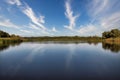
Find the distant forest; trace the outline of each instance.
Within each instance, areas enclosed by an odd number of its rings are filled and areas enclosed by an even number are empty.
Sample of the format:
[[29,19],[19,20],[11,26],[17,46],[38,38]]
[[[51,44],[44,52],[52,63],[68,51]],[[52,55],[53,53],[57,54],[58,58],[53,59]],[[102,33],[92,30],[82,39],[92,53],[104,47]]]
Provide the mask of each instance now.
[[[80,39],[80,40],[83,39],[84,40],[84,39],[100,39],[101,37],[98,36],[80,37],[80,36],[58,36],[58,37],[49,37],[49,36],[44,36],[44,37],[24,37],[28,39],[39,39],[39,40],[61,40],[62,39],[62,40],[68,40],[68,39],[71,39],[71,40],[74,39],[75,40],[76,39],[76,40],[79,40]],[[113,29],[111,31],[106,31],[102,33],[102,37],[103,39],[106,39],[106,38],[117,38],[117,37],[120,37],[120,30],[119,29]],[[9,38],[10,37],[11,38],[11,37],[20,37],[21,36],[15,35],[15,34],[10,35],[10,34],[1,30],[0,30],[0,38]],[[85,38],[83,39],[83,38]]]

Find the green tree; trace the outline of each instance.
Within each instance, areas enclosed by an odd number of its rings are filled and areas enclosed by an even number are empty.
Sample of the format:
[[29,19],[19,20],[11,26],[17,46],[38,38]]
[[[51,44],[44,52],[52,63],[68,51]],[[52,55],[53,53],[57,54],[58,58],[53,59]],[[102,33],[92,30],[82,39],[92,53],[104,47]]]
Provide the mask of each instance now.
[[102,38],[113,38],[120,37],[120,30],[116,29],[112,29],[111,31],[105,32],[102,33]]
[[10,35],[9,34],[5,32],[0,30],[0,37],[10,37]]
[[120,30],[116,29],[112,29],[114,30],[111,30],[112,37],[117,38],[115,37],[120,37]]

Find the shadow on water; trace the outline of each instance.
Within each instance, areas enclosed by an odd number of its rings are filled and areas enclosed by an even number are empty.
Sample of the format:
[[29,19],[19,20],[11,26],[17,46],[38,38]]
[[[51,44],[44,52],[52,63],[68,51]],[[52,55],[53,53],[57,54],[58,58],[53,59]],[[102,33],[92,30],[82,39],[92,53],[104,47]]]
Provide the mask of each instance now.
[[117,53],[120,51],[120,44],[112,43],[107,43],[103,42],[102,44],[102,48],[106,50],[110,50],[111,51]]
[[0,51],[6,50],[7,49],[11,46],[17,46],[21,44],[21,42],[2,42],[4,43],[0,43]]

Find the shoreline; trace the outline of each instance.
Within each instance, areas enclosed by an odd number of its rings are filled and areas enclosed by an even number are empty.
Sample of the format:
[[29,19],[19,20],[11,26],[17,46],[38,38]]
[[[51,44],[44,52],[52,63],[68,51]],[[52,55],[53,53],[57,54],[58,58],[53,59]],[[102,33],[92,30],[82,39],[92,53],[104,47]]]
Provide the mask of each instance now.
[[55,42],[53,41],[58,42],[82,42],[80,43],[85,42],[101,42],[110,43],[113,44],[111,43],[120,44],[120,38],[111,38],[103,39],[99,37],[95,38],[96,37],[38,37],[30,38],[32,37],[24,38],[23,37],[17,38],[13,38],[7,37],[9,38],[0,38],[0,43],[5,42],[48,42],[46,41],[51,42]]
[[12,43],[27,42],[53,42],[58,43],[56,42],[63,43],[98,43],[103,42],[101,43],[115,44],[120,44],[120,38],[108,38],[106,39],[98,38],[90,37],[92,38],[86,37],[81,38],[83,37],[76,37],[78,38],[74,37],[63,37],[65,38],[61,37],[40,37],[28,38],[24,38],[20,37],[22,38],[0,38],[0,44],[8,43]]

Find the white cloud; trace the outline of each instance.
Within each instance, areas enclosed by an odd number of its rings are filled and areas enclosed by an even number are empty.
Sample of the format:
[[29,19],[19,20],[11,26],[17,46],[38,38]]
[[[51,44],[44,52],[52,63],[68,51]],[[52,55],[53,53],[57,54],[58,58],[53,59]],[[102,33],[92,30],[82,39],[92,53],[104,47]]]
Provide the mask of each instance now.
[[20,27],[13,23],[8,19],[6,19],[2,17],[0,17],[0,26],[12,28],[20,29]]
[[40,18],[37,18],[33,10],[32,11],[32,7],[31,9],[27,4],[23,9],[22,7],[22,12],[29,17],[32,22],[37,25],[41,28],[45,30],[46,29],[44,25],[42,23],[46,22],[44,20],[44,16],[40,16]]
[[[41,33],[48,34],[49,34],[49,30],[44,26],[45,20],[44,21],[45,16],[42,15],[38,16],[37,16],[33,10],[28,4],[24,2],[25,3],[20,2],[20,0],[11,0],[6,2],[10,3],[9,4],[13,5],[17,5],[19,9],[20,9],[22,13],[26,15],[31,21],[32,23],[29,24],[30,27],[29,28],[37,30]],[[18,4],[19,3],[21,4]],[[24,30],[24,32],[25,32],[25,31]]]
[[101,35],[102,32],[108,30],[110,30],[114,28],[119,28],[120,30],[120,22],[119,24],[120,20],[120,17],[119,6],[120,8],[119,4],[120,6],[119,0],[113,0],[115,1],[111,0],[91,0],[91,2],[87,4],[88,9],[87,7],[87,9],[88,13],[91,18],[91,22],[82,27],[80,27],[80,30],[78,32],[83,35]]
[[45,23],[44,17],[45,18],[44,16],[40,16],[39,21],[41,23]]
[[22,30],[22,29],[19,31],[26,33],[33,33],[31,31],[27,30]]
[[42,30],[34,24],[30,23],[29,24],[28,26],[32,29],[38,30]]
[[89,36],[87,35],[91,36],[97,34],[97,36],[99,31],[97,30],[99,30],[96,26],[92,24],[89,24],[87,25],[80,26],[80,29],[77,31],[80,35]]
[[58,32],[54,26],[52,29],[52,32]]
[[19,1],[21,0],[6,0],[7,2],[8,3],[12,5],[16,5],[19,6],[23,4]]
[[89,11],[91,16],[94,17],[101,15],[101,14],[107,10],[110,4],[109,3],[110,0],[91,0],[91,3],[88,4],[88,8],[89,6],[88,11]]
[[46,34],[44,35],[49,34],[50,31],[48,29],[47,31],[42,29],[38,27],[39,26],[32,23],[28,23],[30,24],[28,25],[30,29],[31,29],[35,32],[34,33],[44,34]]
[[[71,7],[71,3],[70,0],[66,0],[65,5],[65,10],[66,8],[65,15],[69,21],[69,24],[64,26],[65,28],[69,29],[71,34],[89,35],[94,35],[101,34],[101,32],[106,30],[114,28],[119,28],[120,30],[120,14],[119,10],[120,6],[119,0],[90,0],[92,1],[87,4],[88,5],[87,9],[89,17],[91,18],[91,22],[86,24],[79,27],[79,30],[76,26],[76,20],[79,16],[78,14],[76,15],[75,16],[74,12]],[[31,7],[24,2],[23,4],[20,0],[7,0],[7,4],[8,3],[12,5],[15,5],[20,9],[22,13],[26,15],[26,16],[32,21],[28,23],[30,31],[32,29],[37,32],[37,30],[39,34],[39,31],[41,35],[41,33],[44,34],[48,34],[53,32],[57,32],[56,28],[54,27],[51,29],[47,29],[44,24],[45,24],[45,19],[44,21],[45,16],[41,15],[38,16]],[[18,26],[14,24],[9,20],[1,20],[0,23],[1,26],[10,27],[18,28],[20,26]],[[28,33],[29,30],[26,31],[22,30],[24,32]]]
[[[6,17],[0,16],[0,27],[6,27],[8,31],[8,28],[15,29],[17,30],[14,32],[15,31],[11,32],[7,31],[11,34],[16,34],[22,36],[29,36],[30,33],[34,34],[33,33],[33,31],[29,29],[27,30],[26,31],[25,27],[15,24],[8,19],[4,18]],[[21,34],[21,32],[22,32],[22,33]]]
[[120,12],[116,12],[112,14],[103,18],[99,21],[102,21],[100,22],[102,27],[104,27],[106,29],[116,28],[120,28]]
[[70,0],[67,0],[65,4],[65,6],[66,10],[65,15],[69,20],[69,25],[65,25],[65,28],[67,28],[71,30],[73,30],[74,26],[75,28],[76,22],[75,24],[77,17],[78,19],[79,15],[73,15],[73,11],[71,9]]

